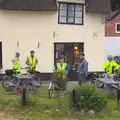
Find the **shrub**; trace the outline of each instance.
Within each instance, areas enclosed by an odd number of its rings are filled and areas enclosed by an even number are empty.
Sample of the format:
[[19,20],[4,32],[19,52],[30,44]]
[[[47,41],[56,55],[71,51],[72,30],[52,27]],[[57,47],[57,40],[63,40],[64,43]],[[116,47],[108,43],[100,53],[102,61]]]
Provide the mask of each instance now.
[[102,108],[106,107],[107,102],[107,98],[105,94],[93,85],[87,84],[83,84],[85,85],[79,86],[76,88],[75,89],[75,94],[73,99],[73,94],[74,93],[70,94],[70,101],[71,101],[70,103],[75,105],[76,106],[78,110],[84,109],[85,110],[93,110],[97,112],[99,112]]

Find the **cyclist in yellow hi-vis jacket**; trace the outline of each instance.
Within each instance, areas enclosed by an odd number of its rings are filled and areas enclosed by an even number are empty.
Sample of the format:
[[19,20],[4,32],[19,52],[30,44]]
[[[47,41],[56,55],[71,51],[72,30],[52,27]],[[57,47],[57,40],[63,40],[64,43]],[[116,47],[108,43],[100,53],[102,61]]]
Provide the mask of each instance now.
[[[67,65],[68,64],[64,62],[64,57],[60,57],[58,62],[57,62],[55,67],[56,69],[56,75],[57,79],[56,79],[55,83],[57,83],[57,84],[60,88],[67,89],[66,87],[68,86],[66,86],[67,82],[66,80],[68,71],[67,68],[68,70]],[[62,79],[61,80],[61,78],[62,78]]]
[[28,66],[28,70],[31,71],[35,70],[36,65],[38,64],[38,60],[37,59],[35,55],[34,57],[35,51],[33,50],[30,51],[30,56],[27,57],[26,63]]
[[115,72],[113,71],[119,70],[120,66],[113,60],[111,55],[109,55],[107,59],[109,60],[106,60],[104,64],[103,63],[103,67],[105,71],[106,72],[110,74],[113,74]]
[[13,65],[12,66],[14,74],[15,73],[20,73],[21,64],[20,63],[19,56],[20,58],[20,53],[16,52],[16,55],[12,61]]
[[59,60],[60,61],[56,63],[56,72],[58,73],[57,76],[58,80],[60,76],[59,72],[62,72],[63,81],[66,77],[67,70],[66,72],[67,65],[64,61],[64,57],[60,57]]

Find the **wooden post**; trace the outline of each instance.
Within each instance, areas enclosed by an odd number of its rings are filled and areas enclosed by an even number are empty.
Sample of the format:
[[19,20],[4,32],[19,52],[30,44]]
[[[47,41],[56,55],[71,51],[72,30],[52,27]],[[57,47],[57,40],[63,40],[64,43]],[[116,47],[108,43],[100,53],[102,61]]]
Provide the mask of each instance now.
[[117,103],[120,104],[120,89],[118,87],[117,92]]
[[22,104],[24,107],[27,103],[26,96],[26,88],[23,88],[22,93]]
[[74,90],[73,88],[72,95],[73,107],[75,107],[75,88]]

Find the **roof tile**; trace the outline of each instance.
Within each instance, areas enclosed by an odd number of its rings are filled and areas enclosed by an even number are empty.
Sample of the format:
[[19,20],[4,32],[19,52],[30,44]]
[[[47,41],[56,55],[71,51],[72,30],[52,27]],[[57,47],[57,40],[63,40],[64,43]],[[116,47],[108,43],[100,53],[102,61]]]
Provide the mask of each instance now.
[[0,0],[0,9],[9,10],[19,10],[34,11],[56,11],[57,9],[57,5],[56,0]]

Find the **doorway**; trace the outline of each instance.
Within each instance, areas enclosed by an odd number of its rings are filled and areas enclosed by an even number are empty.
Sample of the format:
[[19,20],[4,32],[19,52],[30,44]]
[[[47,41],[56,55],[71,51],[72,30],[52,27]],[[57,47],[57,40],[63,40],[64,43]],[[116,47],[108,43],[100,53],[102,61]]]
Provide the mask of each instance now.
[[[84,52],[84,43],[83,42],[77,43],[71,42],[73,43],[54,43],[54,64],[55,66],[56,62],[60,59],[58,58],[63,56],[65,61],[68,65],[71,65],[76,64],[80,62],[79,59],[79,54],[80,52]],[[74,49],[77,48],[77,50]]]
[[0,42],[0,68],[2,68],[2,42]]

